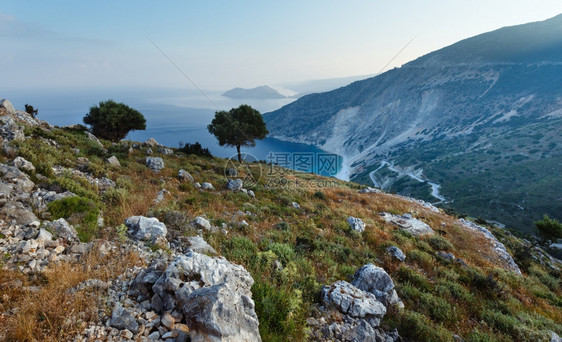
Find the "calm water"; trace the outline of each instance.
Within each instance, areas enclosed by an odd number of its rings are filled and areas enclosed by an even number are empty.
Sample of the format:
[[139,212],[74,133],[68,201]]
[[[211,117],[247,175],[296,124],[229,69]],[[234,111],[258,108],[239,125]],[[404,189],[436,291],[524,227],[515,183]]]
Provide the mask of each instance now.
[[[206,126],[211,122],[216,110],[228,110],[241,104],[248,104],[263,113],[277,109],[293,101],[293,99],[283,99],[267,100],[253,99],[241,100],[222,97],[218,91],[205,91],[208,98],[195,90],[130,90],[126,91],[105,89],[82,91],[52,91],[48,94],[44,91],[18,91],[1,89],[0,97],[9,99],[17,109],[22,109],[27,102],[39,110],[38,118],[60,126],[82,123],[82,119],[90,107],[110,98],[126,104],[142,112],[147,121],[147,129],[143,131],[132,131],[126,139],[137,141],[143,141],[152,137],[165,146],[178,147],[180,142],[187,143],[199,143],[210,150],[213,155],[228,158],[236,155],[236,148],[220,147],[215,137],[208,133]],[[254,148],[242,148],[242,152],[250,153],[260,160],[269,160],[273,157],[287,154],[312,153],[316,155],[326,153],[312,145],[287,142],[271,138],[257,141]]]

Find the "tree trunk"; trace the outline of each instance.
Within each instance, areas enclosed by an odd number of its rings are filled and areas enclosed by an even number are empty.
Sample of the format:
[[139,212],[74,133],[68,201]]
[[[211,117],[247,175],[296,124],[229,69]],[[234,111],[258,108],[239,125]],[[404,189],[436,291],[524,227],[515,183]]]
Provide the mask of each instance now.
[[238,159],[241,164],[242,162],[242,161],[240,149],[240,145],[236,145],[238,155]]

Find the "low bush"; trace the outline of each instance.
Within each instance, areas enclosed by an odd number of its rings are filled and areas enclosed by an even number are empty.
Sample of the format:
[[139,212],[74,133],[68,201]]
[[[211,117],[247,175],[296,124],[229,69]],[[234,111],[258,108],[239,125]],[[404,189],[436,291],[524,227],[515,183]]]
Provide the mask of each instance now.
[[194,144],[187,143],[183,144],[184,143],[180,142],[178,151],[183,153],[187,155],[195,155],[205,157],[212,157],[212,155],[208,148],[203,148],[201,144],[199,142],[195,142]]
[[440,325],[436,324],[422,314],[409,310],[405,310],[401,316],[399,330],[401,336],[409,338],[416,341],[440,341],[444,342],[449,341],[454,341],[451,333]]
[[433,266],[434,262],[434,257],[429,254],[423,251],[417,250],[411,250],[406,253],[407,260],[413,261],[421,267],[426,268],[430,268]]
[[454,249],[453,245],[447,240],[441,236],[439,235],[431,235],[427,240],[427,241],[432,248],[436,251],[449,251]]
[[425,276],[407,267],[401,266],[396,273],[397,279],[403,284],[409,283],[424,291],[428,291],[431,289],[431,285]]
[[66,218],[71,224],[75,225],[79,237],[81,241],[86,242],[92,239],[98,232],[97,221],[100,211],[96,204],[90,199],[77,196],[73,196],[51,202],[48,206],[48,211],[50,212],[53,219]]
[[236,237],[224,241],[224,245],[222,246],[223,256],[228,260],[235,263],[242,263],[246,265],[250,263],[257,256],[258,250],[257,246],[249,239],[245,237]]
[[278,257],[280,262],[284,265],[288,264],[288,263],[294,259],[296,255],[294,250],[293,249],[289,244],[283,243],[271,243],[267,248],[267,250],[270,250],[274,252]]

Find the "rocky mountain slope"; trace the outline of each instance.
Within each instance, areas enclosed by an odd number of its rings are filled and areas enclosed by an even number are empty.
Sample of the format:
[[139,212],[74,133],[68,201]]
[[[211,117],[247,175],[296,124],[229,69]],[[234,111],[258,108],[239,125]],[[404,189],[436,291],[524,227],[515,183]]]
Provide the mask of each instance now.
[[0,111],[0,340],[15,341],[307,341],[559,341],[562,330],[562,290],[560,284],[561,262],[506,231],[450,216],[428,203],[329,178],[284,170],[257,163],[242,166],[222,159],[187,155],[159,145],[153,138],[142,143],[101,141],[79,126],[57,128],[13,108],[10,102],[2,99]]
[[546,214],[562,219],[562,199],[557,189],[562,188],[562,61],[562,14],[546,21],[504,28],[461,41],[382,74],[326,93],[309,95],[276,111],[263,115],[269,130],[275,138],[313,144],[344,157],[345,167],[339,177],[381,187],[386,190],[438,202],[474,216],[502,222],[525,232],[532,232],[532,222]]

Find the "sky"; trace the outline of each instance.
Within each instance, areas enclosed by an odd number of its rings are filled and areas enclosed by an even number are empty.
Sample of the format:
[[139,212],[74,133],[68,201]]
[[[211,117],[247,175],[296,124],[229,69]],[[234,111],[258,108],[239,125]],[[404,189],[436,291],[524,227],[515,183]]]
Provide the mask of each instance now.
[[502,27],[547,19],[562,12],[561,0],[477,0],[387,1],[383,0],[231,1],[159,1],[129,0],[67,1],[3,0],[0,9],[0,87],[45,89],[103,87],[194,88],[190,80],[202,89],[226,90],[235,87],[253,87],[267,84],[273,86],[308,80],[376,74],[406,45],[412,41],[386,69],[399,66],[420,56],[466,38]]

